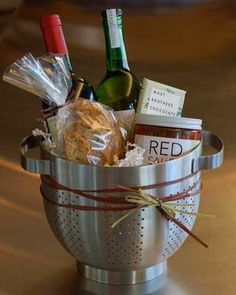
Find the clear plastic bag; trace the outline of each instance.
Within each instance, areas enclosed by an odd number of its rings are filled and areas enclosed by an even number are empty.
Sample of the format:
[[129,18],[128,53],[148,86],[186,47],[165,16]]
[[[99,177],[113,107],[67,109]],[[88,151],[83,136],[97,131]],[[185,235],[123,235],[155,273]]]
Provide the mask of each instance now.
[[135,115],[135,110],[133,109],[129,110],[127,110],[115,111],[114,114],[118,123],[119,123],[120,127],[124,129],[126,133],[126,138],[127,136],[128,140],[131,140],[133,136],[133,132]]
[[71,74],[68,67],[66,62],[63,56],[59,56],[50,54],[35,59],[30,52],[15,62],[6,69],[3,76],[3,80],[11,84],[24,90],[34,94],[47,102],[48,105],[55,106],[59,106],[64,104],[72,87],[72,83]]
[[125,150],[125,141],[112,111],[108,108],[98,103],[82,99],[72,103],[71,103],[59,109],[57,120],[57,140],[56,144],[57,148],[56,152],[63,156],[68,160],[82,164],[101,165],[112,165],[119,159],[123,157]]

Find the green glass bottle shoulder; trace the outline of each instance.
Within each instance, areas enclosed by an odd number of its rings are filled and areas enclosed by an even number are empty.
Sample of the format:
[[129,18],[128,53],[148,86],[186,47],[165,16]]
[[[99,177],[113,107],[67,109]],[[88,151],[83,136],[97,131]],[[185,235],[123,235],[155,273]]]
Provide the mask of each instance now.
[[80,96],[81,97],[85,99],[92,100],[92,101],[95,100],[95,101],[97,100],[96,93],[93,87],[88,81],[84,80],[81,78],[79,78],[77,82],[80,90],[79,94]]
[[107,71],[106,75],[99,85],[96,93],[97,93],[98,100],[99,102],[109,106],[116,111],[123,110],[136,109],[136,108],[141,87],[140,83],[133,73],[129,71],[124,69],[124,70],[111,71]]
[[74,73],[71,73],[73,87],[72,85],[71,94],[70,96],[69,94],[69,99],[73,101],[75,101],[81,98],[87,99],[90,100],[97,100],[96,92],[95,91],[92,85],[87,81],[81,78],[77,78]]

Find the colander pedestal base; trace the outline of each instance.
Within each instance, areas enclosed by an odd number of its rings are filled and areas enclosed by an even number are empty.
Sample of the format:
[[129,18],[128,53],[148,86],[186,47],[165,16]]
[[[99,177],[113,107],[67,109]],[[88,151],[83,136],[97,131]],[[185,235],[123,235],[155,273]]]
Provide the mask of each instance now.
[[121,272],[117,271],[112,271],[101,269],[96,268],[88,265],[77,263],[78,270],[81,274],[87,278],[101,283],[117,285],[121,285],[136,284],[145,282],[154,279],[163,274],[167,273],[167,261],[165,260],[160,263],[156,265],[147,268],[136,270],[128,271],[126,270]]

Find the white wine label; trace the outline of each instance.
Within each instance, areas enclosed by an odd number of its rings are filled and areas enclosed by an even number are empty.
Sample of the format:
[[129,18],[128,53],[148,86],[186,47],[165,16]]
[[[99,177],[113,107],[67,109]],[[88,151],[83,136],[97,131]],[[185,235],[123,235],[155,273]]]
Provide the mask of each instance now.
[[141,90],[138,105],[138,113],[145,114],[157,115],[168,116],[181,116],[185,97],[186,91],[182,90],[169,86],[156,82],[144,78],[143,83],[143,89]]
[[107,15],[108,26],[109,30],[110,40],[111,44],[111,48],[118,48],[120,47],[120,43],[119,32],[117,20],[116,9],[110,9],[106,11]]
[[140,135],[135,135],[135,143],[146,150],[144,157],[146,164],[156,164],[164,162],[173,159],[186,153],[190,151],[197,146],[201,142],[198,140],[174,139],[174,138],[159,137]]

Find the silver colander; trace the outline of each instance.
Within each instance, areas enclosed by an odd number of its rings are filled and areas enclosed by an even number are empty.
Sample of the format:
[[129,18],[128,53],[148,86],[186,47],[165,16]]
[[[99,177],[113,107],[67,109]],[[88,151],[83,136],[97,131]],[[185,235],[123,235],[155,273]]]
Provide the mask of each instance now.
[[[139,167],[99,167],[76,164],[57,157],[46,151],[40,144],[40,139],[32,136],[25,138],[21,145],[21,159],[22,167],[29,171],[41,174],[41,192],[43,196],[45,210],[49,224],[56,237],[67,251],[76,259],[79,271],[87,277],[100,282],[115,284],[131,284],[143,282],[153,279],[166,271],[167,259],[181,247],[188,234],[172,221],[168,220],[154,207],[141,208],[136,210],[114,228],[110,226],[127,212],[127,205],[113,203],[108,205],[111,210],[103,210],[107,205],[103,198],[110,195],[117,200],[122,199],[128,192],[116,191],[117,185],[122,185],[128,187],[148,187],[147,194],[166,197],[188,192],[188,197],[175,201],[181,211],[198,212],[200,198],[201,170],[218,168],[223,162],[223,145],[220,139],[211,133],[204,131],[202,141],[195,149],[183,156],[164,163]],[[190,230],[194,224],[196,216],[182,213],[177,213],[175,218]],[[39,145],[41,146],[41,160],[31,159],[26,156],[27,150]],[[218,151],[215,155],[202,156],[202,145],[210,145]],[[95,197],[94,199],[88,198],[84,195],[84,191]]]

